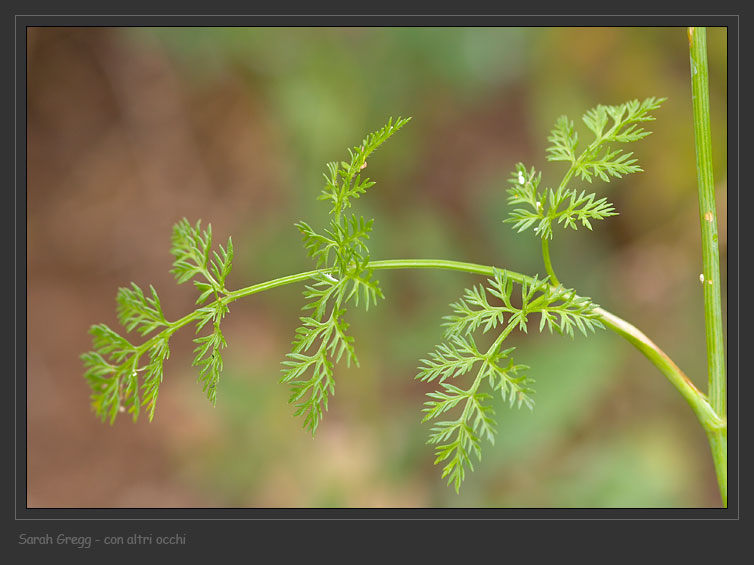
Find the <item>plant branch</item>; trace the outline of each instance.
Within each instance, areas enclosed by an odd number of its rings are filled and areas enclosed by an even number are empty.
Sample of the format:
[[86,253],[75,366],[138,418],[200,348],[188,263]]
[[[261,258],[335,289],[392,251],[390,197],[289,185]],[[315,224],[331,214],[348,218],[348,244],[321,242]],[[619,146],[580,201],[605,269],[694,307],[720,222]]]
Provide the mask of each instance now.
[[681,394],[694,411],[703,427],[709,433],[718,431],[726,427],[725,421],[719,417],[707,401],[704,395],[694,385],[680,368],[674,363],[670,357],[642,332],[628,322],[601,308],[596,308],[601,320],[611,329],[623,337],[633,345],[653,363],[666,377]]
[[[726,423],[712,409],[702,393],[698,390],[679,367],[651,340],[634,326],[602,308],[597,308],[601,321],[608,327],[626,339],[653,363],[677,389],[694,411],[707,433],[718,432],[725,429]],[[446,260],[384,260],[369,262],[369,268],[376,270],[401,269],[436,269],[449,270],[489,276],[494,276],[494,267],[472,263]],[[306,281],[314,277],[317,273],[327,271],[323,269],[304,272],[272,280],[232,292],[222,299],[226,304],[240,298],[289,284]],[[532,282],[534,278],[515,272],[505,270],[507,276],[519,283]],[[180,320],[187,322],[194,318],[189,315]]]
[[[724,466],[727,441],[727,429],[725,419],[719,417],[709,404],[704,396],[669,357],[643,333],[627,322],[601,308],[595,307],[594,311],[602,323],[629,341],[657,367],[679,391],[695,413],[708,435],[722,490],[726,475],[720,471]],[[194,321],[200,321],[207,318],[207,312],[228,312],[228,304],[241,298],[286,285],[308,281],[329,273],[329,267],[299,273],[270,280],[231,292],[209,304],[173,322],[168,322],[167,327],[137,347],[129,346],[133,351],[133,371],[139,371],[138,360],[144,353],[164,342],[176,331]],[[493,277],[498,269],[492,266],[449,260],[384,260],[370,262],[365,266],[372,270],[409,269],[441,269]],[[506,277],[520,284],[535,285],[537,279],[515,272],[504,270]]]

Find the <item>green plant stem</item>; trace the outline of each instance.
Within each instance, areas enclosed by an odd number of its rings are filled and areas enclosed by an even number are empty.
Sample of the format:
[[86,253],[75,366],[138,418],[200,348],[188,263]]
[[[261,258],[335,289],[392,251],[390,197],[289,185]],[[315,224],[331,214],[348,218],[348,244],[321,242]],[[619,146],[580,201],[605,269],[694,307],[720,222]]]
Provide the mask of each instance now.
[[720,430],[707,433],[716,473],[723,507],[727,508],[727,427]]
[[647,357],[666,377],[680,393],[697,415],[700,422],[707,433],[716,433],[726,428],[725,422],[720,418],[707,401],[703,393],[699,391],[680,368],[650,339],[633,325],[601,308],[597,308],[596,311],[605,325],[626,339]]
[[[721,419],[726,419],[726,392],[725,349],[723,332],[718,239],[714,179],[713,173],[709,100],[709,83],[706,38],[706,27],[689,27],[688,32],[692,86],[692,94],[701,232],[703,268],[703,287],[709,387],[708,394],[711,405]],[[709,438],[723,504],[727,507],[727,435],[717,434]]]
[[[601,321],[608,327],[629,341],[657,367],[679,391],[694,411],[707,433],[716,433],[725,428],[725,423],[712,409],[704,396],[691,382],[683,372],[661,349],[644,334],[632,325],[602,308],[597,308]],[[493,276],[494,267],[472,263],[447,260],[386,260],[370,262],[369,267],[376,270],[401,269],[442,269],[488,276]],[[313,270],[276,279],[231,292],[222,300],[229,303],[240,298],[278,287],[311,279],[317,273],[326,270]],[[506,270],[506,274],[518,283],[532,282],[533,278],[519,273]],[[179,321],[186,324],[193,319],[193,315],[189,315]]]
[[542,238],[542,253],[546,271],[550,277],[550,281],[554,286],[558,286],[561,284],[556,276],[552,267],[549,250],[549,242],[547,238]]
[[[709,437],[714,453],[725,453],[727,434],[726,422],[716,414],[703,395],[691,382],[679,367],[653,342],[639,330],[629,323],[601,308],[595,308],[603,324],[625,338],[652,362],[668,379],[692,408]],[[447,260],[384,260],[369,262],[369,268],[376,270],[409,269],[440,269],[494,277],[495,267],[472,263]],[[317,273],[326,273],[329,269],[317,269],[275,279],[230,292],[218,300],[226,305],[241,298],[290,284],[304,282],[313,278]],[[198,310],[168,324],[168,328],[157,334],[137,348],[140,352],[147,351],[154,341],[162,338],[166,332],[173,333],[178,329],[201,317],[202,312]],[[505,270],[508,277],[520,284],[533,282],[534,278],[515,272]],[[715,459],[717,465],[720,458]]]
[[707,57],[706,52],[706,28],[690,28],[693,109],[694,119],[700,219],[702,238],[702,246],[704,285],[705,323],[709,372],[709,396],[712,406],[721,416],[725,416],[726,398],[726,386],[723,329],[721,310],[721,294],[718,239],[714,180],[712,166]]

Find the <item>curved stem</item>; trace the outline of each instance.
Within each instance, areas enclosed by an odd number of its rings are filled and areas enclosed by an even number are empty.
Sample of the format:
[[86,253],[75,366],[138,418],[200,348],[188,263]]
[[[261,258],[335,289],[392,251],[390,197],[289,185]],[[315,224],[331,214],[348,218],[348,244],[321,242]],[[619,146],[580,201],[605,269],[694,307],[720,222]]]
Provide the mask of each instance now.
[[[703,394],[697,389],[681,369],[656,344],[637,328],[619,317],[601,308],[594,309],[600,316],[600,320],[608,327],[623,337],[633,345],[658,368],[681,394],[694,411],[703,427],[709,433],[726,429],[726,422],[720,418],[710,406]],[[435,268],[460,271],[489,276],[493,276],[494,267],[462,262],[437,260],[390,260],[370,262],[370,267],[378,269],[425,268]],[[505,269],[506,274],[512,279],[520,283],[533,281],[531,277]]]
[[[698,390],[678,366],[653,342],[639,330],[629,323],[601,308],[597,308],[600,319],[605,325],[626,339],[643,354],[662,372],[681,394],[694,411],[705,430],[709,433],[718,433],[726,428],[726,422],[717,416],[702,393]],[[488,276],[493,276],[495,267],[466,262],[447,260],[384,260],[370,262],[369,267],[375,270],[404,269],[441,269]],[[231,292],[222,299],[226,304],[240,298],[285,285],[309,280],[326,269],[319,269],[300,273],[279,278]],[[505,269],[507,276],[519,283],[532,282],[533,277]],[[187,323],[194,317],[189,315],[179,321]]]
[[[617,333],[633,345],[664,374],[691,407],[708,435],[722,491],[727,482],[724,466],[727,441],[727,425],[725,419],[718,416],[704,396],[693,384],[683,372],[659,347],[637,328],[611,313],[601,308],[594,308],[603,324]],[[385,260],[369,262],[369,268],[376,270],[407,269],[440,269],[494,277],[495,269],[505,272],[508,277],[520,284],[533,282],[535,278],[515,272],[490,266],[473,263],[448,260]],[[319,273],[327,273],[328,269],[317,269],[278,278],[227,293],[219,301],[227,305],[235,300],[261,292],[290,284],[304,282],[312,279]],[[139,351],[148,349],[153,341],[163,338],[166,331],[172,333],[200,316],[201,311],[197,310],[172,323],[164,330],[140,346]]]
[[552,282],[554,286],[558,286],[561,284],[556,276],[552,267],[549,250],[549,242],[547,238],[542,238],[542,253],[546,271],[550,277],[550,281]]
[[650,339],[633,325],[601,308],[594,309],[600,314],[600,319],[611,329],[623,337],[643,353],[668,379],[684,398],[694,411],[703,427],[707,433],[715,433],[726,429],[726,422],[720,418],[707,401],[705,397],[694,385],[680,368]]

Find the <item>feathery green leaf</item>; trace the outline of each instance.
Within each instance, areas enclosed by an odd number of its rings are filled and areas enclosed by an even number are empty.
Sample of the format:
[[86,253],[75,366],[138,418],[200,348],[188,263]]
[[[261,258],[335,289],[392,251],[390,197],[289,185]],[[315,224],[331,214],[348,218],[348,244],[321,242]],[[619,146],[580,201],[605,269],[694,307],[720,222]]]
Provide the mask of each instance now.
[[304,415],[304,427],[314,434],[327,408],[329,394],[334,394],[335,386],[333,375],[334,366],[345,356],[347,364],[358,363],[353,346],[353,338],[347,335],[348,324],[343,320],[346,304],[351,301],[368,309],[384,296],[369,264],[370,256],[367,244],[374,222],[352,214],[349,219],[342,213],[351,206],[351,199],[360,197],[374,182],[360,174],[367,165],[367,159],[376,149],[410,120],[400,118],[393,123],[392,117],[383,128],[366,136],[360,145],[348,150],[350,162],[329,162],[325,175],[326,185],[318,199],[329,201],[332,207],[329,225],[322,233],[318,233],[307,223],[302,221],[295,224],[301,234],[306,252],[324,272],[317,273],[312,284],[306,286],[303,293],[307,301],[303,308],[311,315],[300,318],[302,324],[296,331],[291,352],[283,363],[281,382],[291,385],[289,402],[297,408],[294,415]]
[[597,200],[594,194],[567,189],[568,182],[574,176],[590,183],[595,177],[605,182],[642,170],[631,152],[610,148],[610,143],[626,143],[640,140],[650,134],[638,125],[642,122],[654,120],[650,112],[659,108],[664,99],[648,98],[642,102],[635,100],[616,106],[599,105],[587,111],[583,117],[583,122],[594,135],[594,140],[577,156],[578,136],[573,123],[565,116],[559,117],[548,138],[547,159],[551,161],[565,161],[571,164],[557,189],[538,190],[542,175],[518,162],[509,181],[511,186],[507,189],[509,204],[516,206],[503,222],[511,224],[518,233],[531,228],[541,239],[553,239],[553,224],[560,224],[565,228],[577,229],[579,224],[591,230],[591,220],[600,220],[616,214],[612,205],[604,198]]
[[[423,423],[455,410],[459,413],[457,419],[437,422],[432,429],[428,443],[436,444],[436,463],[446,461],[442,475],[458,490],[465,476],[465,467],[472,469],[471,454],[481,460],[481,437],[494,444],[495,423],[492,409],[486,402],[492,396],[479,390],[484,383],[492,393],[498,393],[503,401],[510,406],[534,408],[532,380],[525,375],[528,366],[516,364],[511,356],[514,348],[503,349],[504,340],[515,329],[527,332],[530,315],[541,314],[540,332],[545,328],[573,337],[575,328],[585,334],[603,326],[594,310],[596,306],[587,298],[578,297],[573,290],[550,286],[548,279],[525,281],[520,286],[519,305],[514,305],[512,297],[514,282],[505,271],[495,270],[485,286],[479,285],[465,290],[462,298],[450,306],[454,313],[445,317],[445,340],[422,361],[415,379],[426,382],[438,381],[441,390],[428,393],[429,400],[425,403]],[[473,336],[478,331],[484,334],[499,328],[499,334],[485,354],[479,351]],[[455,380],[476,370],[473,382],[467,390],[455,385]]]

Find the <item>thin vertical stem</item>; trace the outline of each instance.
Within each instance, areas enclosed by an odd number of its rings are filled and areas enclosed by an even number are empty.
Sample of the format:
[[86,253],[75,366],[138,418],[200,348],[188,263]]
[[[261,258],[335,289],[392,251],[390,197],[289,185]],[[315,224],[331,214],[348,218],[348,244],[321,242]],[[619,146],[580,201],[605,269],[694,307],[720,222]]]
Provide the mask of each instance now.
[[549,248],[549,243],[546,238],[542,238],[542,253],[546,271],[550,278],[550,283],[554,286],[559,286],[560,283],[555,274],[552,266],[550,257]]
[[708,440],[712,455],[723,507],[727,509],[727,424],[725,428],[715,431],[708,432]]
[[[692,93],[701,231],[703,268],[702,278],[705,310],[705,326],[709,383],[708,396],[712,407],[721,419],[726,419],[726,393],[725,348],[723,332],[717,220],[713,171],[709,99],[709,85],[706,34],[706,27],[689,27],[688,32],[692,86]],[[727,435],[717,434],[709,438],[723,502],[727,506]]]

